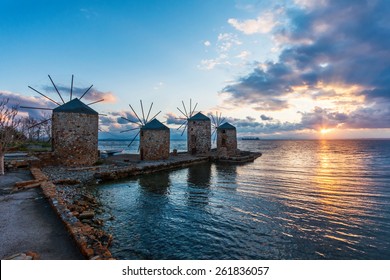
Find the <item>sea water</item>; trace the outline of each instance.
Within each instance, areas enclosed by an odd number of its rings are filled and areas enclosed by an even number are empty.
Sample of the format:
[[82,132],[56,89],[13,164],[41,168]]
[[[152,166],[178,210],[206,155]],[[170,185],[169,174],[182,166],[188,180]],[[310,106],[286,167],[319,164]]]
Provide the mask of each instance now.
[[[244,150],[258,151],[264,154],[254,162],[243,165],[199,164],[188,168],[140,176],[125,180],[93,186],[88,189],[102,202],[105,214],[114,218],[105,222],[104,229],[113,235],[114,239],[110,250],[117,259],[390,259],[390,140],[329,140],[307,141],[262,140],[257,141],[239,141],[239,147]],[[185,142],[179,141],[175,144],[179,149],[185,149]],[[113,145],[126,147],[122,141]],[[108,143],[100,143],[102,147]]]

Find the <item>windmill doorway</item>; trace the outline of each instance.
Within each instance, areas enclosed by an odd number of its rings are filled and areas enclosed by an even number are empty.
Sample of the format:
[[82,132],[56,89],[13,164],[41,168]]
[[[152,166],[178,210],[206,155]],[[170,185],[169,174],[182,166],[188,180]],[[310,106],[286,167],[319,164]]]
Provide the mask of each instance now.
[[144,150],[142,147],[140,150],[140,160],[144,160]]
[[191,135],[191,144],[192,148],[191,149],[191,153],[192,155],[196,154],[196,135]]
[[222,147],[226,147],[227,146],[226,143],[226,138],[222,138],[222,139],[221,143],[222,141],[221,145]]

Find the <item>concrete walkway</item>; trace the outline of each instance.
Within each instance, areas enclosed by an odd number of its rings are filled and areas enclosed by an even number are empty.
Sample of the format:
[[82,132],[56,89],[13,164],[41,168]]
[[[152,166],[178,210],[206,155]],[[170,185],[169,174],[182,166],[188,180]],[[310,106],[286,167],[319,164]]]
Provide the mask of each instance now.
[[19,171],[6,173],[6,175],[0,177],[0,247],[0,258],[3,259],[14,254],[31,251],[38,253],[41,259],[46,260],[75,260],[84,259],[62,223],[48,203],[39,188],[31,189],[19,192],[11,193],[12,187],[15,182],[23,181],[32,179],[31,174],[26,170],[17,170]]

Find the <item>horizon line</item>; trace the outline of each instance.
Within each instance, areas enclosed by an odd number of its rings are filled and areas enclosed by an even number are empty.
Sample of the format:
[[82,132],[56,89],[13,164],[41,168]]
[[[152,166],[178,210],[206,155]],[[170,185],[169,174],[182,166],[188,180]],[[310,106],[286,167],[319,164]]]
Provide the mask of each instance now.
[[[246,140],[241,139],[244,137],[238,137],[237,140],[246,141],[262,141],[273,140],[271,141],[280,140],[287,140],[292,141],[290,140],[303,141],[310,141],[329,140],[333,141],[338,140],[390,140],[390,138],[378,138],[380,137],[374,138],[375,137],[367,138],[263,138]],[[98,138],[98,141],[130,141],[129,139],[123,138]],[[186,138],[172,138],[169,140],[186,140]],[[135,139],[135,141],[139,141],[139,139]]]

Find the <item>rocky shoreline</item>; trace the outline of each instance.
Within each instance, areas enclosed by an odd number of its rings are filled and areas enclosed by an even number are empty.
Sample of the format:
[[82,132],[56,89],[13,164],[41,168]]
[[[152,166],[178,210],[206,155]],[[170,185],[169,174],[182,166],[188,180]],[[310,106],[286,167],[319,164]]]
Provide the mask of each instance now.
[[[76,242],[82,254],[88,259],[100,260],[109,259],[114,259],[108,248],[112,240],[112,236],[101,229],[103,222],[102,220],[95,218],[95,213],[99,208],[99,204],[96,199],[83,193],[76,185],[62,184],[54,184],[49,177],[58,176],[58,174],[54,174],[46,170],[50,175],[48,176],[38,168],[31,168],[31,172],[35,179],[40,182],[41,187],[50,204],[64,223],[68,231]],[[69,174],[63,173],[63,176],[69,176]],[[66,180],[64,178],[56,180]],[[77,192],[74,188],[78,188]]]
[[81,252],[87,259],[96,260],[103,260],[114,259],[109,249],[113,237],[102,229],[105,221],[115,219],[109,213],[105,213],[97,199],[89,194],[85,188],[92,185],[96,185],[103,181],[117,180],[143,174],[166,170],[170,169],[181,168],[191,165],[209,161],[208,157],[194,157],[186,155],[180,155],[169,160],[146,162],[135,160],[130,156],[126,156],[112,157],[105,165],[87,167],[73,168],[58,166],[39,167],[34,167],[30,169],[35,180],[20,183],[17,187],[24,188],[40,186],[44,193],[50,204],[62,221],[78,246]]

